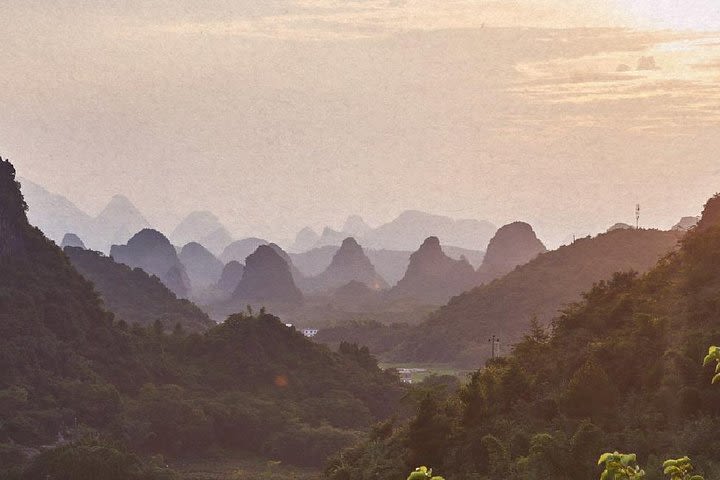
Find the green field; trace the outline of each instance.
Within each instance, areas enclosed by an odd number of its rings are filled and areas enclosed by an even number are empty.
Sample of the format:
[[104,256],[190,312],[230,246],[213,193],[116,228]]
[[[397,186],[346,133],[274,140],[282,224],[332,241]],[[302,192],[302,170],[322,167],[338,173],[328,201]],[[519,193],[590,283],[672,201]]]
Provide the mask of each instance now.
[[457,377],[460,381],[465,381],[472,370],[458,369],[450,365],[444,364],[403,363],[380,363],[379,366],[383,369],[412,369],[425,370],[418,372],[412,372],[412,380],[413,384],[420,382],[429,376],[434,375],[449,375]]

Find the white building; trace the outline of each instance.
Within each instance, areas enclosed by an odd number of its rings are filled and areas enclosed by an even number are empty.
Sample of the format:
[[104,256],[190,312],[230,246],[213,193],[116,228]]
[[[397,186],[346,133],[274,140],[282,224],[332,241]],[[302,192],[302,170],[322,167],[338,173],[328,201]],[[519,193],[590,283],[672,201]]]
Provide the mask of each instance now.
[[318,334],[319,330],[315,328],[305,328],[301,330],[301,331],[303,335],[309,338],[316,336]]

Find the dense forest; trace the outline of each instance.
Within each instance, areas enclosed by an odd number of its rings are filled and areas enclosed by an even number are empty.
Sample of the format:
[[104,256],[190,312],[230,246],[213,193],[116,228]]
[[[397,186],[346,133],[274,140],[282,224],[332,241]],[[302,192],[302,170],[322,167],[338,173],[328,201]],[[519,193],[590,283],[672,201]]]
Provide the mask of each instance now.
[[367,317],[334,325],[321,331],[317,340],[334,346],[343,340],[366,344],[374,354],[387,361],[453,364],[461,368],[475,369],[491,356],[491,347],[487,340],[493,335],[500,339],[502,351],[507,352],[515,342],[520,341],[534,319],[546,326],[566,306],[580,299],[583,292],[592,288],[594,282],[607,278],[617,271],[647,271],[661,258],[675,248],[682,234],[676,231],[640,230],[615,230],[598,236],[579,239],[571,244],[540,255],[506,275],[488,284],[477,287],[453,298],[446,306],[423,316],[426,320],[417,326],[408,324],[399,315],[393,325],[386,325]]
[[[149,465],[142,459],[152,454],[196,456],[213,449],[225,449],[259,455],[301,465],[320,465],[329,454],[354,442],[372,423],[392,416],[404,391],[395,372],[382,372],[366,350],[344,343],[337,353],[310,341],[265,311],[234,314],[225,322],[202,333],[191,333],[173,321],[169,332],[160,320],[150,327],[132,326],[107,311],[92,284],[77,272],[62,251],[27,222],[24,203],[10,162],[0,161],[0,373],[0,478],[138,478],[162,478],[173,475],[166,469]],[[98,475],[84,477],[71,473],[80,467]],[[120,471],[112,466],[112,461],[123,467]]]
[[[601,452],[635,452],[648,480],[662,478],[662,460],[690,457],[696,473],[715,479],[720,473],[720,443],[716,440],[720,422],[720,387],[711,384],[713,369],[701,366],[709,345],[720,343],[720,195],[708,201],[700,224],[683,238],[679,250],[667,255],[648,274],[615,273],[610,280],[598,283],[553,321],[549,330],[536,322],[507,357],[491,360],[452,396],[427,392],[415,416],[407,425],[387,423],[363,443],[337,455],[327,468],[328,477],[338,480],[403,478],[416,465],[431,465],[450,479],[541,479],[570,480],[598,478],[602,469],[596,465]],[[632,475],[605,478],[639,478]],[[629,464],[634,456],[622,457]]]
[[147,327],[153,326],[159,320],[168,330],[180,325],[184,330],[201,332],[216,324],[203,311],[186,299],[179,299],[156,277],[148,274],[140,268],[131,268],[123,264],[117,263],[111,258],[100,253],[75,247],[65,247],[64,252],[76,270],[93,283],[107,309],[114,313],[117,318],[130,325],[138,324]]

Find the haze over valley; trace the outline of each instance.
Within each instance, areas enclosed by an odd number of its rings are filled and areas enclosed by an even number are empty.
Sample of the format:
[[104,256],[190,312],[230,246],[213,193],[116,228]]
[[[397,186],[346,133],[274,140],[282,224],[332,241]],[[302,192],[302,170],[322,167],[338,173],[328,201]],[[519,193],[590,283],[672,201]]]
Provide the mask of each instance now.
[[720,479],[720,195],[720,7],[709,0],[521,0],[510,2],[483,0],[266,0],[114,2],[32,1],[0,3],[4,34],[0,43],[0,437],[0,480],[662,480]]

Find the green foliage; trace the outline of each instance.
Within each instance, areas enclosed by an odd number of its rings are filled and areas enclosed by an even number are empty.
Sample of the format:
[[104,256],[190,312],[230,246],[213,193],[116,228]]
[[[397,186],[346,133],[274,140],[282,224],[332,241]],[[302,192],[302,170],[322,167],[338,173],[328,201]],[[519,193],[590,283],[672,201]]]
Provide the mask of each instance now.
[[92,282],[104,302],[105,306],[119,318],[129,324],[139,324],[145,327],[153,326],[157,322],[161,322],[167,328],[172,328],[178,325],[187,331],[203,331],[215,324],[206,314],[188,300],[177,298],[157,277],[149,275],[139,268],[133,269],[99,253],[79,248],[67,247],[63,250],[72,264],[85,278]]
[[[700,230],[688,232],[676,251],[666,256],[648,274],[618,273],[598,283],[583,296],[583,301],[568,306],[553,322],[549,334],[536,324],[506,357],[485,363],[457,393],[425,404],[405,428],[396,428],[390,438],[381,443],[369,442],[352,450],[364,452],[355,458],[347,457],[345,467],[349,480],[363,480],[355,461],[372,458],[377,463],[391,462],[407,466],[427,462],[437,466],[450,477],[486,480],[492,477],[489,444],[481,439],[492,437],[507,449],[510,465],[501,477],[516,480],[572,480],[595,477],[594,465],[599,452],[631,447],[649,467],[645,477],[655,480],[661,475],[660,460],[684,452],[693,459],[694,474],[710,478],[720,476],[720,446],[716,439],[720,426],[720,391],[709,382],[698,361],[719,369],[720,348],[707,349],[708,344],[718,345],[720,335],[720,224]],[[609,469],[606,478],[637,476],[640,470],[633,461],[623,467],[621,458],[602,466]],[[441,325],[449,332],[466,332],[455,323]],[[447,348],[441,337],[433,349]],[[380,474],[373,478],[391,480],[393,476]],[[555,277],[544,279],[551,287]],[[476,305],[483,312],[487,304]]]
[[645,477],[645,472],[637,464],[637,459],[635,454],[623,454],[615,452],[613,453],[605,453],[601,455],[598,461],[598,465],[602,465],[604,469],[600,477],[601,480],[633,480],[640,479]]
[[720,383],[720,347],[714,346],[710,346],[708,353],[704,358],[703,362],[703,366],[706,366],[714,362],[716,363],[715,368],[715,375],[712,380],[712,384]]
[[666,460],[663,464],[664,474],[668,476],[670,480],[704,480],[702,476],[692,474],[693,466],[690,459],[686,456],[679,459],[672,459]]
[[143,462],[140,458],[110,443],[92,439],[61,446],[44,452],[35,458],[22,474],[23,479],[31,480],[49,478],[56,480],[172,480],[176,478],[175,474],[167,468]]
[[[142,462],[119,447],[72,442],[86,432],[97,433],[122,443],[129,451],[144,455],[202,455],[210,450],[227,449],[317,467],[330,455],[358,440],[361,431],[394,414],[405,389],[394,374],[380,370],[366,349],[347,344],[339,354],[313,342],[262,309],[256,314],[237,314],[201,333],[210,321],[193,305],[176,300],[159,282],[137,270],[130,270],[92,252],[67,251],[97,281],[108,304],[113,304],[124,318],[119,320],[107,311],[91,283],[76,271],[66,256],[39,231],[28,225],[21,196],[9,163],[0,162],[0,345],[0,453],[3,469],[17,469],[25,460],[14,447],[59,446],[38,458],[35,477],[80,478],[88,472],[96,478],[114,478],[97,473],[108,465],[127,464],[138,468],[121,479],[140,475]],[[133,305],[116,302],[115,294],[134,296],[145,312],[132,311]],[[179,323],[186,328],[172,329]]]
[[432,469],[422,466],[415,469],[415,471],[411,472],[407,479],[408,480],[428,480],[426,479],[435,480],[444,480],[443,477],[437,476],[433,476]]

